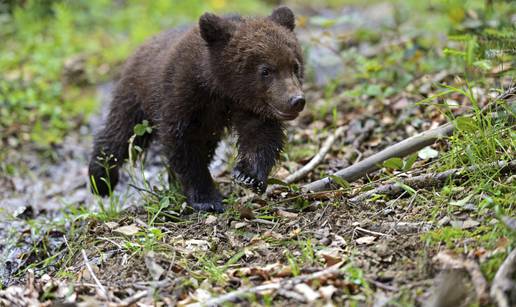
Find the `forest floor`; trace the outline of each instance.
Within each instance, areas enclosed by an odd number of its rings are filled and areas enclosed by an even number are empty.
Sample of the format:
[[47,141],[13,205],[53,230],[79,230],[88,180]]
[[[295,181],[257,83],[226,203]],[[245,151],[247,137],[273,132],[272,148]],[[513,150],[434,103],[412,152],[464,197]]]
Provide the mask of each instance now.
[[[307,107],[297,119],[288,124],[288,144],[272,176],[277,184],[308,162],[338,127],[342,127],[324,161],[298,182],[282,187],[270,195],[256,195],[232,183],[230,177],[235,149],[230,137],[222,143],[211,171],[227,199],[225,214],[195,213],[187,207],[177,186],[167,184],[167,175],[156,144],[143,159],[124,168],[122,180],[112,197],[103,199],[91,195],[87,182],[87,166],[93,136],[110,101],[112,81],[91,87],[104,111],[85,119],[49,151],[42,151],[31,143],[2,148],[3,170],[0,180],[0,305],[51,305],[58,302],[91,306],[106,304],[117,306],[193,306],[234,304],[288,306],[309,305],[440,306],[495,305],[498,301],[488,294],[495,274],[516,245],[516,179],[513,170],[503,171],[492,163],[515,161],[514,95],[502,101],[495,98],[515,84],[510,71],[515,59],[502,58],[501,63],[468,64],[467,53],[442,52],[467,46],[467,42],[446,39],[447,28],[434,30],[423,27],[441,22],[447,8],[427,8],[420,19],[411,15],[409,7],[399,12],[392,3],[363,6],[349,6],[324,10],[301,8],[297,33],[306,50],[308,81],[306,85]],[[456,127],[454,134],[407,157],[387,160],[380,169],[350,183],[333,178],[335,185],[332,191],[309,193],[299,187],[358,162],[395,143],[452,121]],[[437,174],[453,168],[466,168],[459,177],[412,187],[399,182],[423,174]],[[403,187],[399,194],[377,193],[353,202],[349,200],[384,183],[397,183]],[[472,26],[484,22],[478,11],[464,9],[460,25]],[[510,6],[493,18],[516,17],[516,8]],[[516,304],[514,289],[508,296]]]

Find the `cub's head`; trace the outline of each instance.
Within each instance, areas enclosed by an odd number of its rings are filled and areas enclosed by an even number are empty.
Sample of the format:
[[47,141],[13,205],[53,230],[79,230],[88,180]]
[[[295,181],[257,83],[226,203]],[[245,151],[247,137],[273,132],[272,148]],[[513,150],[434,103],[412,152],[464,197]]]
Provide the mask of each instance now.
[[218,91],[227,96],[231,97],[240,108],[251,111],[263,117],[281,120],[293,120],[305,106],[305,100],[302,88],[304,66],[301,49],[294,33],[295,19],[293,12],[288,7],[282,7],[273,11],[270,16],[263,18],[223,18],[206,12],[199,20],[199,28],[201,37],[207,44],[209,56],[209,66]]

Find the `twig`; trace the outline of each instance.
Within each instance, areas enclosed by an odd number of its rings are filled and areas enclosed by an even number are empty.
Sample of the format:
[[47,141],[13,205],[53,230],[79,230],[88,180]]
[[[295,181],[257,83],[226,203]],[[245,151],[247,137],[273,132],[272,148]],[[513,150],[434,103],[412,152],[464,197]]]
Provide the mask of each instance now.
[[[394,183],[386,184],[380,186],[374,189],[358,195],[350,199],[350,203],[357,203],[362,202],[374,195],[382,194],[392,196],[399,194],[405,191],[404,186],[409,186],[415,189],[426,188],[431,188],[438,187],[445,183],[447,179],[460,176],[467,172],[474,172],[481,167],[477,165],[476,165],[465,168],[459,168],[451,169],[441,173],[431,173],[404,179]],[[487,167],[496,167],[500,168],[500,171],[516,171],[516,160],[509,161],[511,162],[500,161],[483,166]]]
[[464,269],[468,272],[470,276],[476,292],[477,298],[480,304],[483,305],[487,304],[489,302],[488,287],[487,282],[481,272],[480,267],[475,261],[468,259],[461,259],[453,256],[445,252],[441,252],[434,257],[434,261],[438,261],[447,267],[455,269]]
[[496,301],[499,307],[509,307],[510,303],[509,299],[506,293],[508,291],[514,291],[515,285],[514,280],[511,280],[511,276],[513,276],[516,270],[516,249],[513,249],[511,253],[507,257],[499,268],[495,276],[491,287],[490,294],[493,300]]
[[335,142],[342,134],[344,131],[344,126],[340,126],[342,127],[337,128],[334,133],[327,137],[320,149],[318,153],[305,165],[290,175],[286,177],[284,181],[289,184],[297,181],[303,178],[319,164],[320,164]]
[[149,295],[151,291],[151,289],[146,290],[140,291],[133,295],[122,300],[118,306],[122,307],[123,306],[129,306],[137,302],[143,298]]
[[376,223],[370,226],[370,230],[375,231],[386,233],[388,235],[392,232],[398,234],[411,234],[421,232],[426,232],[433,228],[433,224],[430,222],[382,222],[380,223]]
[[210,299],[204,302],[188,305],[190,307],[212,306],[221,305],[224,303],[236,300],[238,298],[245,295],[263,292],[269,290],[287,289],[291,288],[297,284],[326,276],[331,276],[335,275],[339,273],[339,269],[343,262],[340,262],[321,271],[316,272],[311,274],[302,275],[277,282],[261,285],[254,287],[240,289],[233,292],[228,293],[218,297]]
[[381,289],[392,292],[397,292],[400,290],[396,287],[387,285],[383,283],[377,281],[372,278],[366,278],[366,280],[367,282],[372,284],[376,287],[380,289]]
[[[296,182],[300,180],[305,177],[309,173],[318,165],[322,162],[336,140],[343,134],[345,127],[341,126],[342,127],[337,128],[334,133],[330,134],[326,139],[322,145],[319,151],[309,162],[299,169],[285,178],[283,181],[288,184]],[[268,187],[266,194],[269,195],[277,188],[282,186],[281,185],[273,185]]]
[[101,291],[107,301],[111,301],[109,294],[102,284],[101,284],[99,280],[96,276],[94,272],[89,263],[89,261],[85,252],[83,248],[81,251],[84,261],[86,267],[91,276],[95,282],[97,286]]
[[156,193],[147,189],[139,187],[131,183],[129,184],[127,184],[131,187],[135,189],[140,192],[144,192],[149,193],[149,194],[158,198],[160,198],[160,196]]
[[379,232],[373,231],[366,229],[357,226],[356,228],[355,226],[355,230],[363,233],[375,236],[381,236],[379,237],[388,236],[390,235]]
[[276,222],[275,222],[263,219],[255,218],[256,219],[252,219],[251,222],[252,222],[268,225],[275,225],[278,223]]

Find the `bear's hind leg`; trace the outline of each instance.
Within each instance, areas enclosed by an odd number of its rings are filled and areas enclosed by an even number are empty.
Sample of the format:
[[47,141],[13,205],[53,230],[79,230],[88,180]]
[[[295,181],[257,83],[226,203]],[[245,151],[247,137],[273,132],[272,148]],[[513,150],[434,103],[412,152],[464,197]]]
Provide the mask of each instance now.
[[[89,172],[91,187],[93,192],[102,196],[107,196],[113,191],[118,181],[119,173],[119,169],[128,157],[129,141],[133,133],[133,129],[135,125],[142,122],[145,117],[140,105],[136,103],[134,97],[126,97],[116,95],[113,100],[110,112],[106,121],[105,127],[95,136],[93,153],[89,165]],[[144,149],[150,142],[150,135],[135,137],[134,144]]]

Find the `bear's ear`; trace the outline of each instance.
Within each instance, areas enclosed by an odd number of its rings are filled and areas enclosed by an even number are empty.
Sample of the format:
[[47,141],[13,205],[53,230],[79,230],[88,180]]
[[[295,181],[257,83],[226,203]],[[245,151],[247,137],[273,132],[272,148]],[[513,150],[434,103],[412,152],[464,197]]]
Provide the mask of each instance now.
[[207,45],[212,45],[218,42],[222,43],[226,43],[229,41],[234,30],[234,26],[231,22],[220,17],[214,14],[209,13],[205,13],[200,17],[199,22],[200,33],[202,38],[209,44]]
[[276,9],[272,12],[272,13],[269,18],[275,22],[285,27],[291,31],[293,31],[295,27],[295,18],[294,14],[290,8],[286,7],[281,7]]

